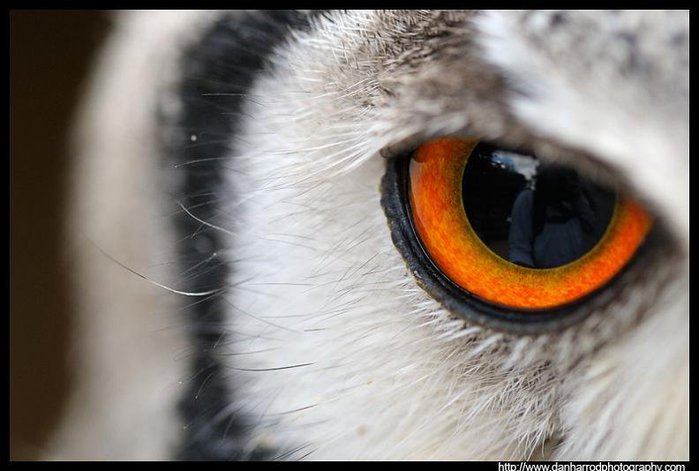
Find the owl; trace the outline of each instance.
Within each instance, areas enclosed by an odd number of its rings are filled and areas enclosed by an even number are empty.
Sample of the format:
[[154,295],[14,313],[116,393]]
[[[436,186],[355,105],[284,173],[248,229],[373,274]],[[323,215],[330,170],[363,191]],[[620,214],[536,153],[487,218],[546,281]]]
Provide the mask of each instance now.
[[76,309],[71,366],[77,384],[45,456],[50,459],[333,460],[676,460],[689,459],[689,341],[688,12],[590,11],[195,11],[114,13],[113,31],[98,57],[74,126],[70,206],[63,233]]

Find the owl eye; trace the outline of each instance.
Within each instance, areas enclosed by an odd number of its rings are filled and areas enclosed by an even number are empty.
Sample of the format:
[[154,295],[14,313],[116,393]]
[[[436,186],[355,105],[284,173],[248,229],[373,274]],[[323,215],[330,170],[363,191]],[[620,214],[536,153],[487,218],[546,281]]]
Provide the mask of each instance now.
[[[384,178],[384,204],[392,229],[393,239],[421,284],[443,304],[470,317],[504,322],[553,321],[579,311],[581,304],[601,291],[623,272],[635,257],[653,225],[651,216],[631,198],[587,179],[570,167],[541,161],[534,155],[505,150],[476,140],[449,137],[431,140],[419,146],[408,158],[396,159],[395,177]],[[393,204],[388,195],[393,180],[399,196]],[[403,222],[391,221],[392,215],[405,217]]]

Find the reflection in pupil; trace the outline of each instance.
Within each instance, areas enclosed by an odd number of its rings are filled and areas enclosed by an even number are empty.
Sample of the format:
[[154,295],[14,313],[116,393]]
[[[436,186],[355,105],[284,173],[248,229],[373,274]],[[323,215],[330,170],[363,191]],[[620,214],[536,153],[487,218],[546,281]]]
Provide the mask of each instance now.
[[551,268],[569,263],[583,256],[600,240],[610,222],[615,202],[615,195],[612,190],[603,188],[581,177],[572,168],[554,164],[543,164],[534,157],[507,151],[481,143],[476,146],[468,160],[463,177],[462,187],[464,207],[471,226],[482,241],[494,252],[503,258],[524,266],[535,268]]

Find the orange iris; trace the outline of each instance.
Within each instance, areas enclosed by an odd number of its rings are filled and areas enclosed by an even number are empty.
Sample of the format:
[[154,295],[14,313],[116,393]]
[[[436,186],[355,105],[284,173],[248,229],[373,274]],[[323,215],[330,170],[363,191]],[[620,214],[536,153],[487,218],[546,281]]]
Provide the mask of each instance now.
[[538,310],[554,308],[573,302],[591,293],[612,279],[630,260],[644,239],[652,224],[651,216],[638,204],[627,198],[618,198],[611,221],[599,242],[589,251],[575,261],[553,268],[528,268],[509,262],[489,249],[474,231],[465,212],[462,195],[462,179],[468,158],[478,141],[454,138],[439,138],[422,145],[416,152],[410,164],[410,203],[415,228],[424,248],[437,267],[452,281],[468,292],[490,303],[521,310]]

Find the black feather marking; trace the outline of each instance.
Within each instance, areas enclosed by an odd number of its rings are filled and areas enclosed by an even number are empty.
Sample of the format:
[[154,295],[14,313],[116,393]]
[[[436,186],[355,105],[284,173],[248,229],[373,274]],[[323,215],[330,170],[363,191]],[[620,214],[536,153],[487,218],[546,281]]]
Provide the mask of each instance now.
[[[182,76],[177,94],[182,106],[176,122],[169,128],[163,146],[168,159],[166,165],[177,170],[180,180],[173,192],[173,199],[192,212],[178,211],[175,217],[175,225],[181,242],[179,247],[180,267],[187,290],[198,292],[225,287],[231,268],[217,255],[224,247],[223,233],[212,224],[207,226],[200,221],[215,221],[220,209],[216,198],[226,163],[224,157],[231,154],[231,146],[239,129],[243,103],[257,76],[270,66],[268,60],[272,51],[286,40],[293,29],[308,29],[311,15],[288,11],[265,11],[256,13],[239,12],[233,15],[225,15],[211,24],[198,41],[183,54],[180,65]],[[190,367],[192,374],[178,408],[184,423],[184,439],[175,454],[175,458],[193,460],[220,460],[263,459],[279,455],[279,450],[247,449],[245,437],[250,425],[241,411],[230,411],[231,399],[235,394],[224,377],[225,368],[220,362],[223,356],[216,354],[215,349],[224,339],[225,303],[221,296],[211,296],[186,307],[187,322],[191,325],[190,334],[196,349]]]

